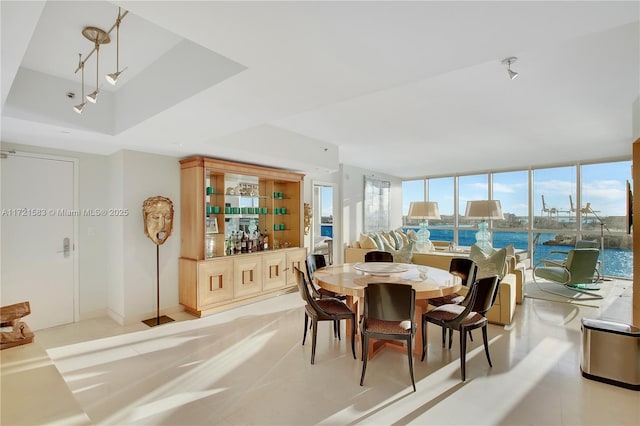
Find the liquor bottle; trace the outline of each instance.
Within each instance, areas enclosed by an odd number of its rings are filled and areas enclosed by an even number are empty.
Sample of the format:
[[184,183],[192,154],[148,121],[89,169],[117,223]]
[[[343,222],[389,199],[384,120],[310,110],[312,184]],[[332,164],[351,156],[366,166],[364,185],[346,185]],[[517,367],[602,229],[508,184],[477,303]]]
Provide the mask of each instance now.
[[241,253],[246,253],[247,251],[247,240],[246,233],[243,232],[241,238]]
[[233,244],[234,246],[233,240],[231,235],[230,234],[228,238],[226,241],[226,254],[228,255],[232,255],[233,253]]
[[257,235],[258,241],[257,239],[258,249],[259,251],[263,251],[264,249],[264,245],[262,233],[258,233]]
[[237,254],[241,252],[241,245],[239,235],[239,231],[237,234],[234,230],[234,236],[235,234],[234,241],[234,253]]
[[263,239],[263,244],[264,250],[268,250],[269,248],[269,246],[268,233],[265,231]]

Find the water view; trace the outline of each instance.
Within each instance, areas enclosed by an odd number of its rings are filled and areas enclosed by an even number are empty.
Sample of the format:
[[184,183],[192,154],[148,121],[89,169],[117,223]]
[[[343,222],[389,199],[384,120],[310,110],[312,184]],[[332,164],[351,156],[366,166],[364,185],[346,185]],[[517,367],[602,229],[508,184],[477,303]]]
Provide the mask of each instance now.
[[[608,276],[626,278],[631,279],[633,271],[633,249],[611,248],[607,247],[604,251],[604,272],[601,266],[601,272]],[[540,259],[544,258],[552,251],[567,251],[574,247],[574,242],[570,239],[566,239],[573,244],[557,244],[556,233],[540,233],[534,248],[532,267]],[[525,232],[505,232],[501,231],[493,233],[493,247],[500,248],[513,244],[515,248],[528,250],[528,234]],[[452,241],[454,232],[450,229],[436,229],[430,228],[431,239],[435,240]],[[476,230],[460,230],[458,244],[462,246],[469,246],[475,243],[475,236]],[[539,234],[534,233],[534,237]],[[548,243],[553,241],[553,245]]]

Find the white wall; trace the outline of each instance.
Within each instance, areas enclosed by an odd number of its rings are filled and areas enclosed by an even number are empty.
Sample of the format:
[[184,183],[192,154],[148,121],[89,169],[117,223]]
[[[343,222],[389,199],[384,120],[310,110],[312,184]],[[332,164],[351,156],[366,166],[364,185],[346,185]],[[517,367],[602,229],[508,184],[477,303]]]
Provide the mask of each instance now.
[[341,229],[333,232],[340,232],[341,238],[340,246],[336,251],[336,262],[342,262],[343,258],[344,248],[349,244],[357,240],[363,229],[364,178],[365,176],[374,177],[378,179],[387,180],[391,182],[391,206],[390,229],[396,229],[402,225],[402,182],[400,178],[383,174],[377,173],[351,166],[342,164],[339,171],[340,177],[340,200],[337,205],[342,206],[341,217]]
[[180,247],[180,166],[177,158],[131,151],[122,151],[112,156],[117,164],[114,170],[121,168],[121,189],[114,190],[111,208],[128,208],[129,215],[115,219],[112,227],[115,238],[110,248],[110,254],[114,259],[114,271],[109,284],[114,303],[109,306],[114,308],[115,319],[122,323],[131,323],[154,317],[156,313],[157,260],[156,245],[144,233],[144,225],[142,211],[142,203],[149,197],[160,195],[170,198],[174,204],[174,220],[172,234],[159,249],[160,304],[161,314],[182,310],[178,301],[178,262]]
[[633,141],[640,139],[640,97],[637,97],[632,106],[632,131]]

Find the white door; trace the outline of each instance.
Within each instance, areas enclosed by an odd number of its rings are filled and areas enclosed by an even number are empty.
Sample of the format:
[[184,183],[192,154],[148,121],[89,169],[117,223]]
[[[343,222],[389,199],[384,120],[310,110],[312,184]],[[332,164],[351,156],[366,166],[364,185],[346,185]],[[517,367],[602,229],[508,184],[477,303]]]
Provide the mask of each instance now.
[[75,317],[75,234],[77,215],[75,208],[75,164],[74,160],[17,153],[0,159],[1,177],[1,259],[0,263],[1,275],[0,305],[4,306],[23,301],[30,301],[31,314],[24,319],[32,330],[40,329],[73,322]]

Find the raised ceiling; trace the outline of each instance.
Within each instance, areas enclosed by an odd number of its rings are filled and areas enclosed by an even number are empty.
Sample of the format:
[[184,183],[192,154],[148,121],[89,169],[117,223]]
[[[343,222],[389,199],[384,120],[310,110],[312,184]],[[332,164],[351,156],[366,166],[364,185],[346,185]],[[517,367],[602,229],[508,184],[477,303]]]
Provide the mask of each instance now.
[[[22,2],[2,1],[2,141],[105,154],[124,148],[178,156],[200,154],[303,170],[310,174],[335,170],[342,163],[402,178],[619,158],[631,155],[632,105],[640,93],[640,11],[639,2],[393,2],[295,2],[141,1],[126,2]],[[81,93],[79,74],[75,74],[79,52],[87,53],[92,45],[80,35],[83,26],[92,25],[107,29],[114,23],[118,5],[130,12],[121,25],[120,65],[129,67],[114,90],[102,83],[102,99],[79,116],[70,109],[79,99],[67,99],[66,92]],[[100,50],[100,74],[115,71],[115,31],[111,43]],[[511,81],[501,61],[511,55],[519,58],[512,68],[521,74]],[[85,71],[86,90],[95,88],[95,64],[90,60]]]

